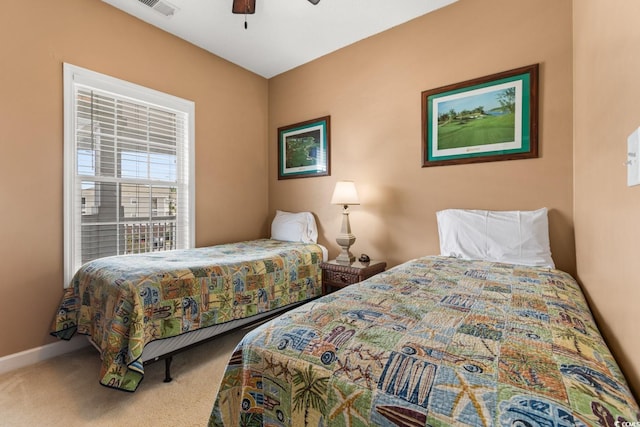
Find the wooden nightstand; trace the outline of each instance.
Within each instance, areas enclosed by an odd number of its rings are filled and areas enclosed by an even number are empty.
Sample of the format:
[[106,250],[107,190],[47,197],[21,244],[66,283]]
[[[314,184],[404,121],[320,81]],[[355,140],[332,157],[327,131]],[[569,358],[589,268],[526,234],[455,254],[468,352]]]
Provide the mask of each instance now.
[[375,275],[385,270],[386,266],[386,262],[373,260],[368,263],[363,263],[356,261],[348,265],[339,263],[334,260],[321,263],[322,275],[323,296],[330,293],[333,288],[343,288],[352,284],[357,283]]

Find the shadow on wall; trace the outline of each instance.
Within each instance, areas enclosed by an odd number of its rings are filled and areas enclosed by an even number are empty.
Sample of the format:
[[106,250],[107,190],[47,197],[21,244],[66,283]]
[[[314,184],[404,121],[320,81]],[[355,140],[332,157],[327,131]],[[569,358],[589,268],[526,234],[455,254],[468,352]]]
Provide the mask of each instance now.
[[638,373],[633,371],[633,357],[631,357],[625,352],[618,339],[616,339],[616,335],[608,325],[601,315],[586,289],[578,278],[576,278],[582,289],[590,309],[594,316],[596,324],[601,333],[605,338],[607,345],[610,349],[619,367],[624,374],[631,391],[635,399],[640,402],[640,390],[635,388],[631,379],[638,377]]
[[[577,273],[576,258],[575,232],[573,224],[571,220],[556,209],[548,209],[549,234],[552,257],[556,265],[556,268],[566,272],[575,277]],[[562,254],[562,256],[554,256],[554,254]]]
[[367,249],[363,251],[377,259],[385,259],[388,263],[388,267],[403,261],[398,260],[394,260],[392,255],[399,252],[398,240],[393,238],[395,229],[392,225],[396,222],[392,219],[402,212],[402,193],[392,186],[376,185],[374,190],[373,188],[368,189],[366,209],[362,212],[362,222],[367,227],[362,229],[376,231],[371,233],[367,245]]

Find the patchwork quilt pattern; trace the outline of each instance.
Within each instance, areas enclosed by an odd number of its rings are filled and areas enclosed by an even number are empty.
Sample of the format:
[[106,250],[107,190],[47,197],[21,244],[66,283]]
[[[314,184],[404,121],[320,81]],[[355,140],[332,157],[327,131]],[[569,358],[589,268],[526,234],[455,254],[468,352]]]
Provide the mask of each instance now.
[[409,262],[297,308],[253,330],[238,345],[225,371],[208,426],[434,426],[536,426],[563,427],[635,425],[640,419],[640,412],[619,368],[598,331],[578,283],[569,275],[558,270],[440,257],[426,257]]
[[68,340],[76,332],[90,336],[93,343],[100,349],[103,362],[100,374],[100,383],[106,386],[134,392],[145,373],[140,359],[144,346],[150,341],[174,336],[213,325],[248,317],[309,299],[321,295],[321,275],[322,249],[319,245],[260,239],[251,241],[201,248],[101,258],[86,264],[75,274],[70,287],[66,289],[52,327],[52,335]]

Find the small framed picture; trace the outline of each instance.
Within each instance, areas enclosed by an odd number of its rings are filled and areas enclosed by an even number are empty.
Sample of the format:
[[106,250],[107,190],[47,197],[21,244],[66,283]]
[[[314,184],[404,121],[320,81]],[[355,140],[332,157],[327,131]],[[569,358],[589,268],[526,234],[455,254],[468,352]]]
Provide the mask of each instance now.
[[278,179],[284,179],[323,176],[330,176],[330,116],[327,116],[278,128]]
[[532,65],[422,92],[422,167],[531,158],[538,157],[538,64]]

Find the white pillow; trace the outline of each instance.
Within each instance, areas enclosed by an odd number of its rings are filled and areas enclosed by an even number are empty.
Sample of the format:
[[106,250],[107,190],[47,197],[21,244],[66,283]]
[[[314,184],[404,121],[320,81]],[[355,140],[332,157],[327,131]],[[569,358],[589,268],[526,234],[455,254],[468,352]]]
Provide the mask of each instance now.
[[469,259],[476,259],[517,264],[555,268],[551,255],[549,240],[548,227],[547,208],[543,208],[533,211],[497,211],[475,210],[447,209],[436,213],[439,233],[441,255]]
[[271,239],[285,241],[309,243],[317,243],[318,233],[316,223],[313,215],[309,212],[294,213],[277,210],[276,215],[271,226]]

